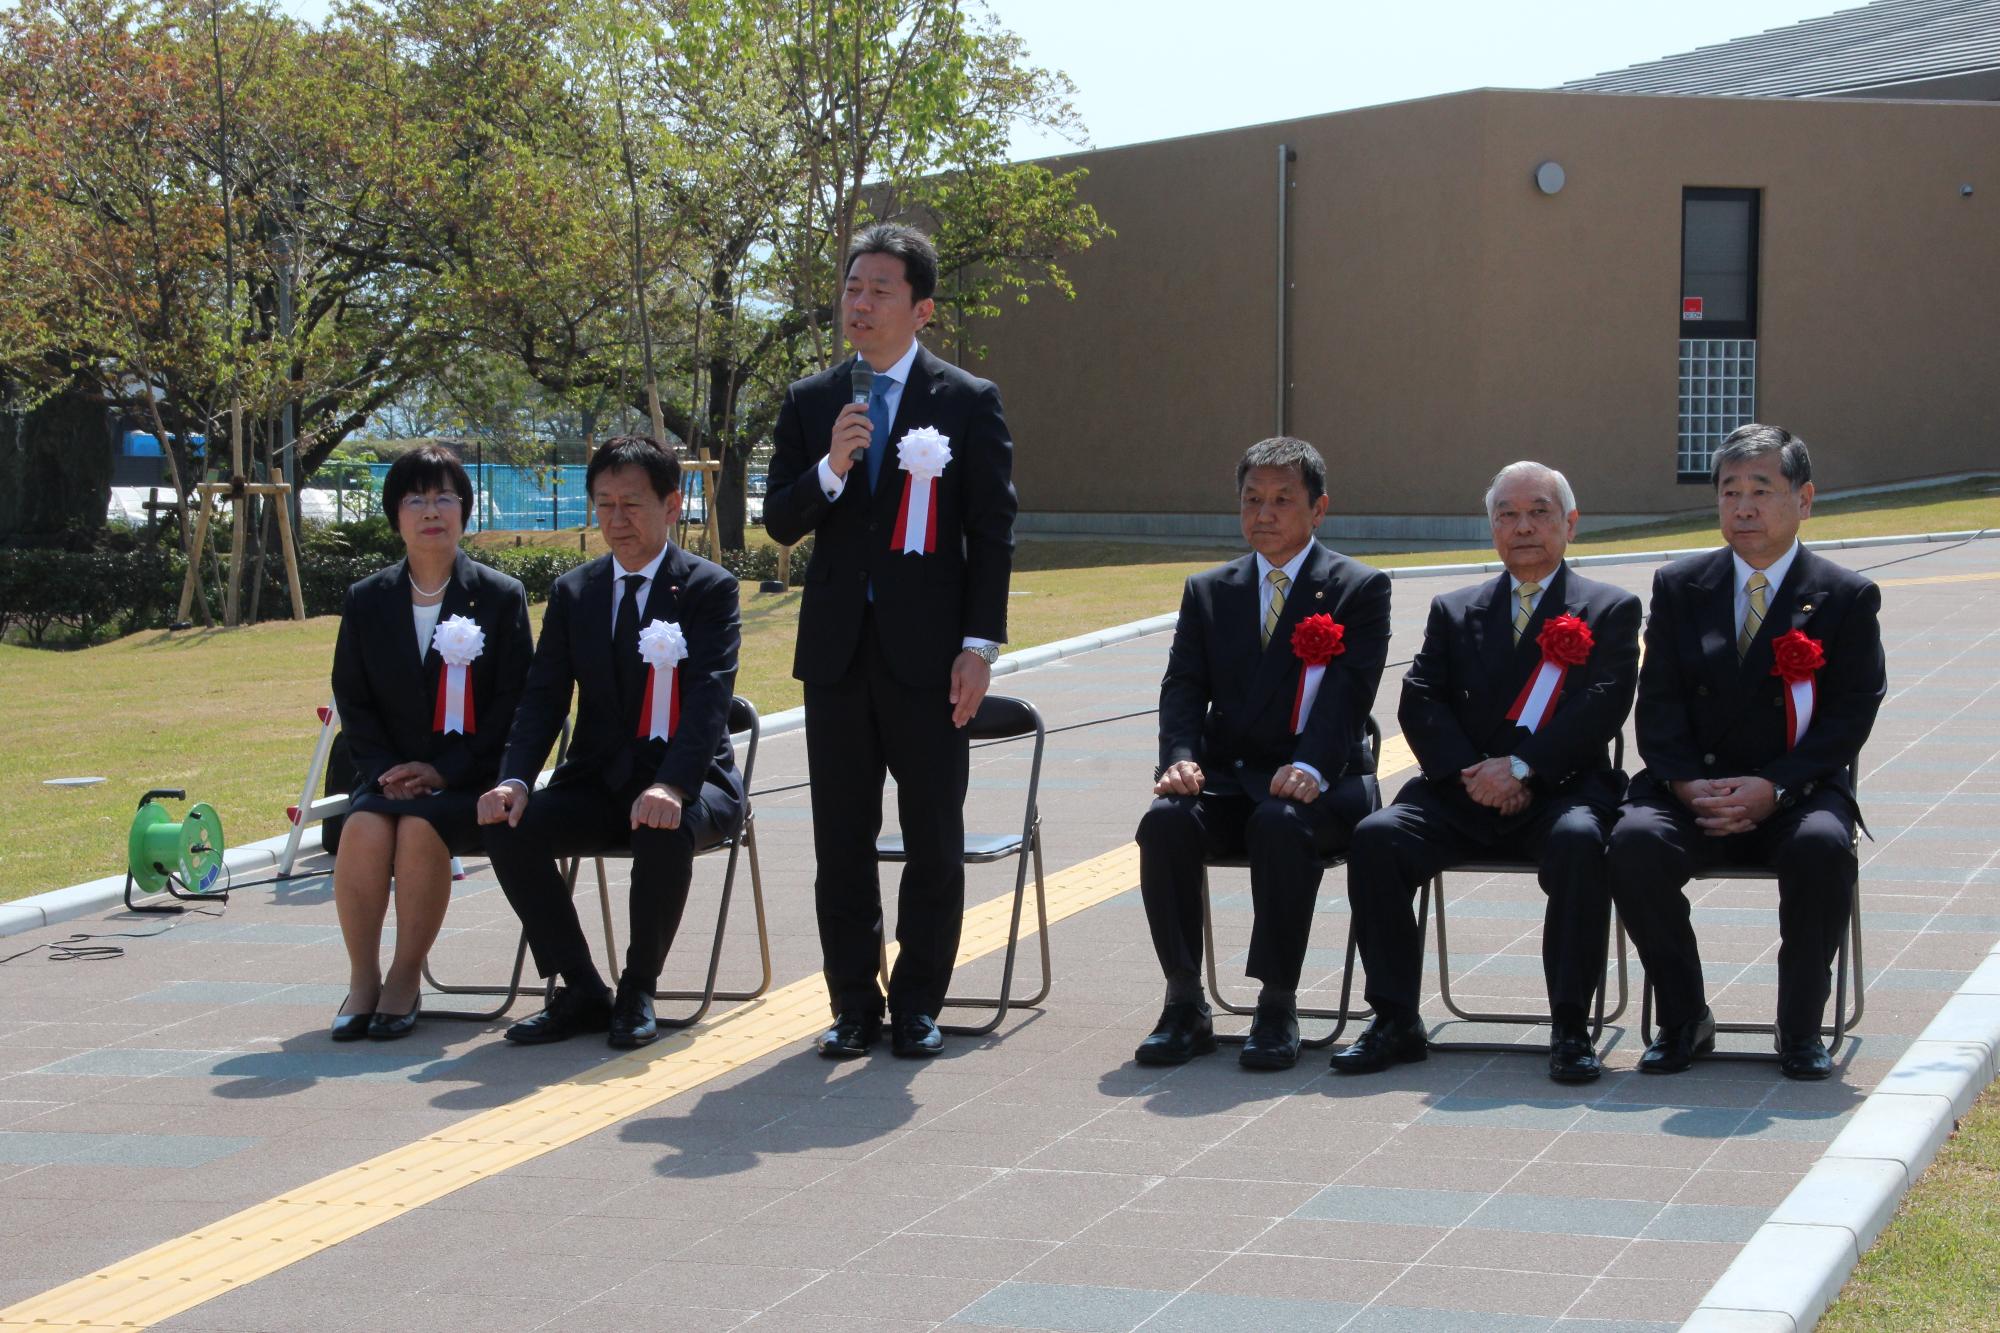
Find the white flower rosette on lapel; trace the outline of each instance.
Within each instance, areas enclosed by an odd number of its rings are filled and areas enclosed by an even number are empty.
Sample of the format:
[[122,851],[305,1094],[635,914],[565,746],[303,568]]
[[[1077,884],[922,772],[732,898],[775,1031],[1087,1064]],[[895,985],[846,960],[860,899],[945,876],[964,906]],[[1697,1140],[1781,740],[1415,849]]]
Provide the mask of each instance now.
[[891,542],[892,548],[901,552],[925,554],[934,552],[936,543],[936,501],[937,479],[942,475],[952,458],[948,437],[941,434],[934,427],[925,426],[911,429],[898,444],[899,465],[907,474]]
[[654,620],[639,632],[638,652],[649,667],[636,734],[647,739],[669,739],[678,722],[680,707],[680,684],[678,667],[688,656],[687,640],[677,623]]
[[440,676],[434,716],[434,733],[476,734],[476,719],[469,667],[484,651],[484,632],[475,620],[463,615],[454,615],[436,625],[431,644],[446,666]]

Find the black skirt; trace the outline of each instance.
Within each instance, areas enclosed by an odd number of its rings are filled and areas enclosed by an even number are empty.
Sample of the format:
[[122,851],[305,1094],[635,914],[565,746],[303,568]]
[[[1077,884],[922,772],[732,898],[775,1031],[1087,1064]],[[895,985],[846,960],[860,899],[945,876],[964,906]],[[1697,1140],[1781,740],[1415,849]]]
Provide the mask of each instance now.
[[350,803],[350,813],[370,813],[391,817],[416,816],[430,823],[450,853],[456,857],[482,853],[482,838],[476,814],[479,793],[448,789],[427,795],[404,799],[391,798],[375,789],[356,795]]

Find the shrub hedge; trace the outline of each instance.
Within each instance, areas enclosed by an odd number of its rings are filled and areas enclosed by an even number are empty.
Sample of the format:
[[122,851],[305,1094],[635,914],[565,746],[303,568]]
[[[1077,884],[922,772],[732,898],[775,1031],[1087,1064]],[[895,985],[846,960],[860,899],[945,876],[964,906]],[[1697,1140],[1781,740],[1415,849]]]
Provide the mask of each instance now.
[[[177,605],[187,565],[177,548],[119,542],[125,549],[74,551],[51,549],[0,549],[0,635],[17,626],[33,646],[45,646],[52,630],[62,627],[65,641],[88,644],[108,630],[123,634],[166,625]],[[298,555],[303,598],[308,616],[338,614],[349,585],[401,557],[401,545],[381,518],[343,525],[309,525]],[[588,558],[564,546],[481,547],[476,558],[522,581],[532,602],[544,601],[556,580]],[[721,563],[740,579],[765,580],[777,577],[778,551],[765,547],[747,551],[723,551]],[[282,556],[273,552],[265,557],[266,586],[260,604],[261,619],[282,619],[290,615]],[[793,550],[791,586],[802,586],[812,547],[810,539]],[[220,619],[220,591],[207,587],[212,614]]]

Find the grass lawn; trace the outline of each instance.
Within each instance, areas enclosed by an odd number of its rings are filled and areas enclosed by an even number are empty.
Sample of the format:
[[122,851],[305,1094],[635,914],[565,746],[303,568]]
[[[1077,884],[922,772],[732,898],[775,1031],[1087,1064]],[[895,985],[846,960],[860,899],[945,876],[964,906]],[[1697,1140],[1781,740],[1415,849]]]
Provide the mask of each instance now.
[[1989,1088],[1902,1204],[1895,1219],[1867,1253],[1819,1327],[1821,1333],[1857,1333],[1861,1330],[1891,1330],[1895,1333],[1948,1333],[2000,1327],[2000,1088]]
[[[229,841],[239,845],[283,831],[284,808],[296,799],[316,733],[313,709],[324,702],[336,621],[328,616],[300,624],[270,623],[231,632],[145,632],[83,651],[59,652],[0,645],[0,755],[0,799],[13,817],[0,827],[0,901],[121,871],[132,805],[150,787],[181,787],[218,808]],[[1127,544],[1102,541],[1028,541],[1020,544],[1010,604],[1010,647],[1022,648],[1174,610],[1185,576],[1240,553],[1240,548]],[[1829,538],[2000,526],[2000,495],[1978,482],[1830,504],[1807,527],[1808,537]],[[800,592],[764,594],[744,585],[744,647],[737,689],[770,713],[801,702],[790,664]],[[1577,552],[1698,546],[1715,540],[1710,523],[1676,521],[1571,548]],[[1490,550],[1366,556],[1375,565],[1413,565],[1491,559]],[[85,790],[45,787],[44,778],[102,774],[108,782]],[[522,534],[531,543],[574,545],[572,533]],[[482,539],[512,545],[510,533]],[[603,550],[593,532],[589,550]]]

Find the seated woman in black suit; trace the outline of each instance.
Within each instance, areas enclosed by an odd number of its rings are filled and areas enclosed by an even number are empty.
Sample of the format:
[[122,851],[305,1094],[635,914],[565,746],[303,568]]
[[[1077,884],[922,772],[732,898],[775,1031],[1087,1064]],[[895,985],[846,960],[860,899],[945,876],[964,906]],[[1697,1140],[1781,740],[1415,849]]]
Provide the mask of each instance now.
[[[336,859],[333,896],[350,962],[350,992],[330,1028],[334,1041],[404,1037],[416,1024],[424,960],[442,925],[451,893],[450,858],[479,850],[477,796],[492,785],[532,656],[526,594],[520,582],[472,559],[458,548],[474,495],[469,475],[453,452],[427,445],[400,456],[384,478],[383,506],[406,546],[406,559],[354,584],[347,595],[335,649],[332,684],[339,715],[358,773]],[[384,975],[378,949],[394,880],[397,930],[394,957]]]

